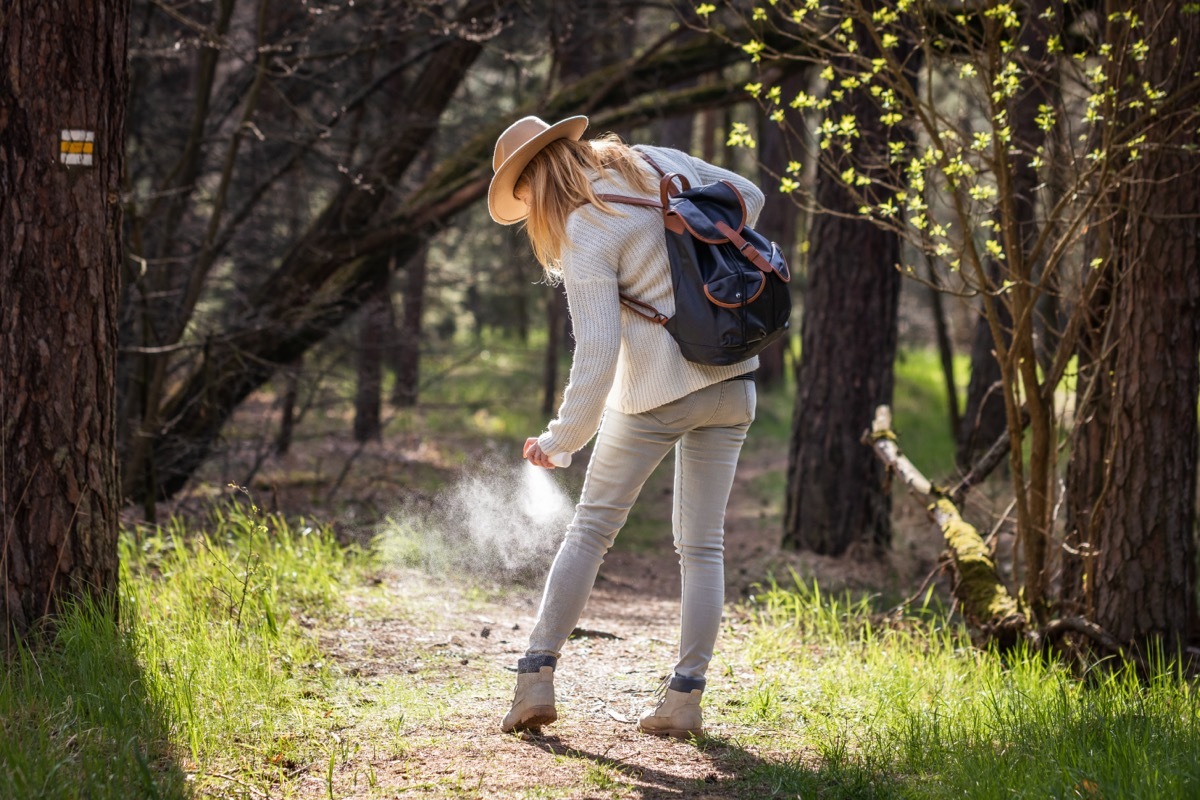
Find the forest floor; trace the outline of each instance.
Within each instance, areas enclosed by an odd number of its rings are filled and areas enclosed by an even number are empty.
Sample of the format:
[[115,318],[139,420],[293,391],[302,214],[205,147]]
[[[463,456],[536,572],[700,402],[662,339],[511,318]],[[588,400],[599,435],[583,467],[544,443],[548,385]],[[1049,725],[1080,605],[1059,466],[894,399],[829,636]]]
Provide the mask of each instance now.
[[[770,574],[789,584],[791,571],[820,581],[822,591],[881,592],[897,599],[934,569],[940,545],[918,506],[907,498],[897,498],[898,542],[884,557],[832,559],[780,551],[779,475],[785,472],[786,456],[776,444],[748,447],[740,466],[727,518],[727,612],[704,703],[706,737],[688,742],[646,736],[636,730],[636,721],[674,660],[678,631],[680,571],[670,540],[670,459],[654,474],[639,503],[639,533],[609,553],[576,634],[565,648],[556,675],[559,720],[538,734],[503,734],[498,726],[511,701],[516,669],[540,601],[541,574],[515,581],[496,574],[441,574],[409,565],[382,566],[370,584],[352,589],[345,599],[350,612],[334,624],[308,622],[325,656],[338,666],[340,703],[355,705],[354,713],[339,713],[330,735],[342,746],[326,760],[295,764],[282,795],[308,798],[447,797],[512,798],[753,798],[773,796],[767,764],[786,762],[795,770],[807,758],[795,731],[765,729],[741,704],[756,671],[742,632],[750,612],[744,602]],[[332,439],[312,444],[257,471],[252,488],[265,503],[293,511],[319,498],[305,487],[330,485],[331,464],[354,462],[344,493],[360,502],[406,484],[396,470],[437,467],[437,456],[414,438],[411,449],[372,445],[362,451]],[[441,489],[407,499],[410,505],[437,506]],[[342,530],[352,539],[354,510],[343,507]],[[376,701],[373,695],[390,698],[405,684],[404,702]],[[216,780],[205,791],[237,790]],[[580,463],[571,468],[576,483],[586,467]],[[366,517],[386,509],[358,509]]]

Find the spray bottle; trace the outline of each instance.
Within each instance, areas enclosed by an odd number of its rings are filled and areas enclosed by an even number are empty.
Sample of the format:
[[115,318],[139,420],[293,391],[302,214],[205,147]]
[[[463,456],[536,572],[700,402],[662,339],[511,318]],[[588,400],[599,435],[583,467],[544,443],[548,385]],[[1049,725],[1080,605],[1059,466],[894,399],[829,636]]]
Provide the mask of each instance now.
[[564,468],[569,466],[572,460],[572,454],[568,452],[564,452],[549,457],[549,461],[557,467]]

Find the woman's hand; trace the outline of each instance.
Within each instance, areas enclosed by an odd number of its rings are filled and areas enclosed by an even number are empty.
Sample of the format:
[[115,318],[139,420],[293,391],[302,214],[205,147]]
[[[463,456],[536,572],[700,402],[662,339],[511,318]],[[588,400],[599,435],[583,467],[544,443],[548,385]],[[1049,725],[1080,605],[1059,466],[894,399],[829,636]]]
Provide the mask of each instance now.
[[523,457],[536,466],[542,467],[548,469],[552,469],[557,466],[551,462],[549,457],[541,450],[537,437],[531,437],[526,440],[523,450]]

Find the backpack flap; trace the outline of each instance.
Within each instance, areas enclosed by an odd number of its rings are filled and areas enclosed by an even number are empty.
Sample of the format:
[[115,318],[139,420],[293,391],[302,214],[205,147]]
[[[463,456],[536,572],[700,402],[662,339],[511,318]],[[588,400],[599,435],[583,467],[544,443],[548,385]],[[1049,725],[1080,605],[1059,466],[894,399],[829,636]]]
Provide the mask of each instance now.
[[[668,199],[669,206],[665,212],[669,227],[673,218],[698,240],[710,244],[719,244],[729,240],[728,229],[738,234],[744,229],[746,217],[746,207],[739,191],[726,180],[694,188],[686,188]],[[669,175],[662,180],[664,185],[675,176]]]
[[[728,181],[721,181],[692,189],[688,188],[669,198],[669,205],[663,210],[668,229],[677,234],[686,232],[696,239],[707,244],[718,245],[730,242],[751,262],[764,272],[775,271],[785,283],[790,282],[790,271],[781,253],[775,244],[746,226],[747,209],[741,193]],[[669,175],[663,178],[664,188],[673,176]]]

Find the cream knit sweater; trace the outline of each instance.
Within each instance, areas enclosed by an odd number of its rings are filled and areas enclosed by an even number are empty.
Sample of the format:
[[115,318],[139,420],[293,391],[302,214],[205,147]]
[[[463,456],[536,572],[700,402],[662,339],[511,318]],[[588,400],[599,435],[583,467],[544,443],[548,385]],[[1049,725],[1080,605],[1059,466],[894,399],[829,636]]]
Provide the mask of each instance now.
[[[674,312],[672,282],[661,212],[653,208],[611,204],[620,216],[609,215],[588,204],[572,213],[566,225],[568,244],[561,262],[575,340],[575,353],[568,383],[557,416],[539,438],[540,448],[549,455],[576,451],[588,443],[598,430],[605,407],[632,414],[654,409],[709,385],[757,369],[758,357],[722,367],[695,364],[684,359],[672,335],[662,326],[635,314],[620,304],[619,293],[646,302],[670,317]],[[746,201],[749,225],[755,223],[765,201],[762,192],[746,179],[674,149],[640,146],[664,171],[684,174],[693,186],[725,179],[736,185]],[[593,181],[597,193],[636,194],[614,174]],[[657,187],[658,177],[649,165],[644,166]]]

